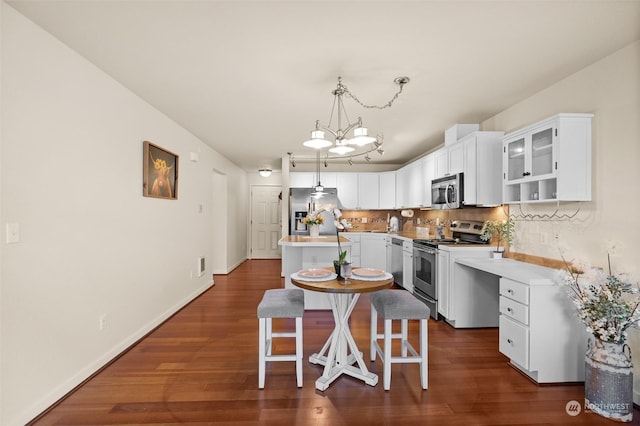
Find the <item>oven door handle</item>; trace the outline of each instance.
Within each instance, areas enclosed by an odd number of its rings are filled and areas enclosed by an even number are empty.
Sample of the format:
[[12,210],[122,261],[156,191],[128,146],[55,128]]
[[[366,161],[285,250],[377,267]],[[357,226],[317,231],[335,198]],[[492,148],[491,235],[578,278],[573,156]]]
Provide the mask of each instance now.
[[435,249],[419,247],[414,246],[414,250],[418,251],[419,252],[423,252],[431,255],[435,255],[437,254],[437,250]]

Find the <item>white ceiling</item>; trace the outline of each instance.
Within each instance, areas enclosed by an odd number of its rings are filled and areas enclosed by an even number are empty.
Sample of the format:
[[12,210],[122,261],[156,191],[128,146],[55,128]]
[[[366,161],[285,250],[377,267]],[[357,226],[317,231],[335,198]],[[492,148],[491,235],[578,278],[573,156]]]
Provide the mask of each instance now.
[[316,120],[328,123],[337,76],[360,100],[368,104],[386,104],[398,87],[392,81],[400,75],[412,79],[394,105],[384,110],[362,108],[351,99],[344,100],[351,121],[361,115],[371,134],[384,133],[384,156],[372,155],[372,163],[402,164],[442,143],[444,129],[456,123],[478,123],[640,38],[640,1],[394,1],[97,1],[20,0],[6,2],[59,39],[243,169],[254,171],[266,163],[279,170],[281,157],[292,151],[297,157],[316,155],[300,143],[308,138]]

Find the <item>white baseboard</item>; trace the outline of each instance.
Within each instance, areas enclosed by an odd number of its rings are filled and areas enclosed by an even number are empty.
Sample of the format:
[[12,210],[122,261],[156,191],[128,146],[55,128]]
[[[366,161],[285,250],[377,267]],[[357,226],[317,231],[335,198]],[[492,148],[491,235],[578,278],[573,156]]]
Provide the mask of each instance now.
[[90,377],[138,341],[155,328],[157,327],[205,291],[214,285],[213,279],[212,281],[200,287],[157,317],[150,321],[134,333],[126,338],[106,353],[91,363],[64,382],[49,392],[46,396],[35,402],[15,418],[10,420],[6,426],[20,426],[25,424],[32,420],[53,405],[85,380]]

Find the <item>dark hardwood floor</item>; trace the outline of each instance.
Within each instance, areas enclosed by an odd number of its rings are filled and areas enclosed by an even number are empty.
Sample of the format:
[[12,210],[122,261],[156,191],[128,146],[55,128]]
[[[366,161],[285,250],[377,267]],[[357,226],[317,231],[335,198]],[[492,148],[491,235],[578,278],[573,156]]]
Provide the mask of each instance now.
[[[418,425],[610,425],[616,423],[589,412],[569,417],[565,408],[569,400],[584,402],[583,385],[538,386],[510,367],[505,357],[499,353],[497,329],[456,330],[442,322],[429,321],[429,390],[421,390],[417,364],[393,365],[391,391],[383,391],[381,377],[377,386],[372,387],[349,377],[341,377],[324,392],[315,390],[315,380],[322,374],[321,367],[307,363],[308,355],[319,350],[333,328],[333,319],[329,311],[306,311],[304,319],[304,388],[297,389],[294,363],[268,363],[265,390],[257,389],[257,330],[256,308],[265,289],[282,287],[279,260],[254,260],[246,262],[227,276],[215,276],[215,285],[53,408],[31,423],[35,425],[121,425],[125,424],[184,425],[242,424],[251,425]],[[365,293],[360,299],[350,321],[354,337],[368,360],[369,298]],[[291,343],[276,343],[276,349],[292,350]],[[379,360],[369,365],[372,371],[382,373]],[[634,422],[640,423],[640,411],[635,407]],[[294,326],[292,320],[281,320],[280,325]],[[415,341],[417,322],[409,330]]]

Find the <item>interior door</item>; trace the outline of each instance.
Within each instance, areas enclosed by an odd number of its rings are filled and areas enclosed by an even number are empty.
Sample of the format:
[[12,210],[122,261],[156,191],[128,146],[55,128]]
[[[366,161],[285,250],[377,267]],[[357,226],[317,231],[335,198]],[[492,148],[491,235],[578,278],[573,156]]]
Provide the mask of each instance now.
[[251,258],[256,259],[266,259],[281,258],[281,250],[278,244],[281,234],[280,214],[281,210],[279,195],[281,191],[281,186],[253,186],[251,194]]

